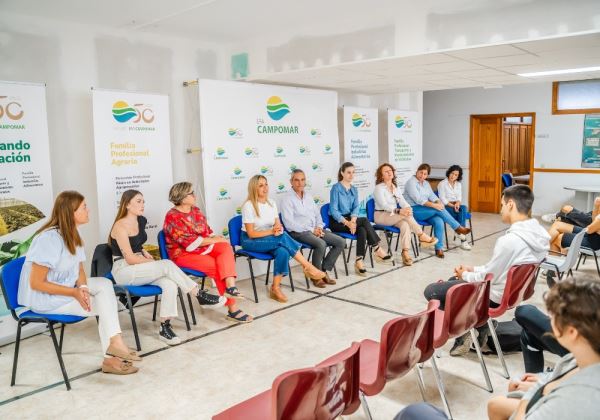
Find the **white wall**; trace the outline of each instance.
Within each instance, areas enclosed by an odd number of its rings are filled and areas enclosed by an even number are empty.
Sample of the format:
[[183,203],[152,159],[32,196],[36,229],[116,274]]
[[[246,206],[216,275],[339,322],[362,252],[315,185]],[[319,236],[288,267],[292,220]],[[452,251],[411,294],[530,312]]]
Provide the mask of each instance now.
[[[552,83],[536,83],[509,86],[499,89],[489,89],[475,88],[424,92],[424,160],[433,166],[443,168],[455,163],[468,168],[469,158],[469,134],[470,114],[487,114],[529,112],[536,112],[536,134],[534,167],[542,168],[581,169],[581,158],[584,115],[551,115]],[[560,174],[535,172],[534,177],[534,192],[536,196],[533,213],[537,215],[557,210],[563,203],[575,201],[576,206],[585,207],[587,196],[581,193],[575,194],[562,188],[567,185],[596,185],[600,183],[600,176],[591,174]],[[468,183],[469,171],[465,168],[465,178],[462,185],[468,195]],[[434,174],[442,174],[442,170],[438,168]]]

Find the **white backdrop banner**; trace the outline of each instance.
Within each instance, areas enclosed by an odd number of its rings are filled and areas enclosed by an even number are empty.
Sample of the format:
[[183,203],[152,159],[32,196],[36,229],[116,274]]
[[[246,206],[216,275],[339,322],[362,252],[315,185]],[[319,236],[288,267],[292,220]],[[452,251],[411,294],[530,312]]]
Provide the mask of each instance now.
[[[33,235],[51,213],[53,202],[45,92],[45,86],[38,84],[0,82],[0,266],[26,253]],[[0,295],[0,345],[14,340],[16,325],[5,305],[4,298]]]
[[228,236],[228,221],[238,213],[246,197],[248,180],[255,174],[262,174],[267,177],[270,189],[269,195],[279,203],[279,197],[290,190],[290,172],[296,168],[304,170],[308,188],[318,205],[329,201],[329,190],[337,180],[335,176],[339,163],[338,131],[337,126],[337,92],[235,82],[199,80],[199,89],[203,174],[207,219],[215,233]]
[[396,173],[398,185],[402,190],[405,183],[411,175],[415,174],[417,168],[422,162],[422,142],[420,134],[420,128],[419,113],[414,111],[405,111],[388,109],[388,139],[389,161],[396,169]]
[[366,216],[366,201],[371,198],[374,190],[375,182],[375,173],[379,164],[378,147],[378,110],[375,108],[361,108],[344,106],[344,149],[345,161],[352,162],[355,166],[355,174],[353,185],[357,187],[359,193],[360,205],[360,216]]
[[165,95],[150,94],[98,89],[93,89],[93,113],[96,165],[97,187],[99,202],[99,238],[106,238],[113,223],[122,193],[129,189],[139,190],[145,196],[145,216],[148,220],[147,231],[149,244],[157,244],[157,234],[162,228],[164,217],[171,205],[168,201],[168,191],[172,184],[172,169],[170,143],[169,110],[169,98]]

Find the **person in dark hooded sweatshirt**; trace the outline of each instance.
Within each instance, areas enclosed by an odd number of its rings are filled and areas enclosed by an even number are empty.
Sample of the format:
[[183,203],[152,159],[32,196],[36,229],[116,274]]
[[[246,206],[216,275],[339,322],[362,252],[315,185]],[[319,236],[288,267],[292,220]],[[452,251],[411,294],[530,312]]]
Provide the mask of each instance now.
[[[537,220],[529,217],[534,199],[533,191],[526,185],[514,185],[504,190],[501,201],[501,212],[502,222],[511,225],[506,233],[496,241],[491,259],[485,265],[479,266],[461,265],[455,268],[455,275],[447,281],[432,283],[426,287],[424,294],[427,300],[436,299],[440,301],[440,309],[444,308],[446,294],[451,287],[460,283],[482,281],[488,273],[493,275],[490,293],[490,308],[498,307],[502,299],[506,283],[507,276],[510,266],[529,263],[539,263],[548,254],[550,236]],[[459,356],[468,353],[472,343],[471,333],[467,333],[461,337],[457,338],[450,352],[452,356]],[[478,328],[479,344],[486,342],[489,331],[487,325]]]

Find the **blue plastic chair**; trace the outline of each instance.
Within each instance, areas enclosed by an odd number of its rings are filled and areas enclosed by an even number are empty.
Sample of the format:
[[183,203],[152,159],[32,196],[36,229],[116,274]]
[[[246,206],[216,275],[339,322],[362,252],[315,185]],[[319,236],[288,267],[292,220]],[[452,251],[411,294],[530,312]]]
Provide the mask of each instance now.
[[[331,231],[341,237],[345,239],[350,240],[350,245],[347,254],[345,250],[343,251],[345,270],[347,277],[349,273],[347,264],[350,259],[352,247],[354,242],[358,239],[357,235],[352,234],[343,232],[337,232]],[[330,230],[329,221],[329,210],[331,204],[327,203],[322,206],[320,210],[322,219],[325,226],[324,227]],[[372,268],[374,268],[374,265],[372,253],[372,247],[367,244]]]
[[[158,298],[162,293],[162,289],[158,286],[150,284],[144,285],[117,285],[110,271],[103,273],[98,272],[97,260],[93,258],[91,268],[91,276],[105,277],[113,283],[113,287],[116,295],[125,298],[126,306],[129,312],[137,350],[141,352],[141,345],[139,337],[137,325],[133,308],[135,303],[131,298],[154,297],[153,316],[151,321],[156,321],[156,315],[158,303]],[[112,261],[112,251],[108,245],[106,243],[97,245],[93,256],[102,255]],[[183,313],[187,331],[191,330],[183,297],[181,290],[178,288],[178,294]]]
[[[235,257],[246,257],[249,267],[255,302],[258,303],[258,299],[254,273],[252,264],[252,260],[255,259],[268,262],[265,284],[268,285],[271,262],[274,258],[274,256],[268,253],[248,251],[241,248],[241,238],[242,216],[238,215],[229,220],[228,225],[230,243],[233,249]],[[290,267],[289,275],[292,293],[295,291],[291,269]]]
[[[163,230],[160,230],[157,237],[159,247],[159,251],[161,258],[166,260],[170,259],[167,251],[165,235]],[[184,267],[179,267],[183,272],[189,276],[193,276],[202,279],[201,286],[201,290],[204,290],[205,285],[205,281],[207,276],[204,272]],[[195,314],[191,297],[188,293],[188,302],[190,309],[192,320],[193,325],[197,325]]]
[[511,173],[503,173],[501,177],[505,188],[507,188],[513,185],[514,184],[514,180]]
[[[397,235],[395,250],[398,250],[400,235],[400,230],[398,227],[394,226],[383,225],[375,223],[374,217],[375,207],[375,202],[372,198],[367,201],[366,205],[367,215],[368,220],[372,223],[375,230],[383,231],[385,235],[388,246],[388,250],[391,250],[394,235]],[[411,231],[411,245],[413,252],[416,258],[418,255],[418,243],[416,239],[416,235]],[[395,266],[395,260],[394,263]]]
[[[69,379],[64,364],[62,356],[62,350],[65,325],[72,324],[85,320],[86,317],[67,315],[45,314],[39,314],[29,310],[17,314],[17,310],[24,307],[19,304],[17,299],[18,293],[20,274],[26,257],[20,257],[4,265],[0,274],[0,283],[7,308],[11,311],[12,316],[17,323],[17,327],[13,365],[11,380],[11,386],[15,385],[17,367],[20,344],[21,332],[22,327],[31,323],[45,323],[50,333],[67,390],[71,389]],[[57,324],[61,326],[60,338],[58,341],[53,327]]]

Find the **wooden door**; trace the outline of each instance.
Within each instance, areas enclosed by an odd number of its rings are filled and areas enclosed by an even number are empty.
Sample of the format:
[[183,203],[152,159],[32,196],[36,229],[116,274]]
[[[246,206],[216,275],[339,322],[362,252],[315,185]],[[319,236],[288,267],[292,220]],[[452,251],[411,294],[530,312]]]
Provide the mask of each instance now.
[[502,118],[498,116],[471,116],[471,126],[470,183],[469,203],[472,211],[499,213],[501,188],[499,168],[501,168],[502,144]]

